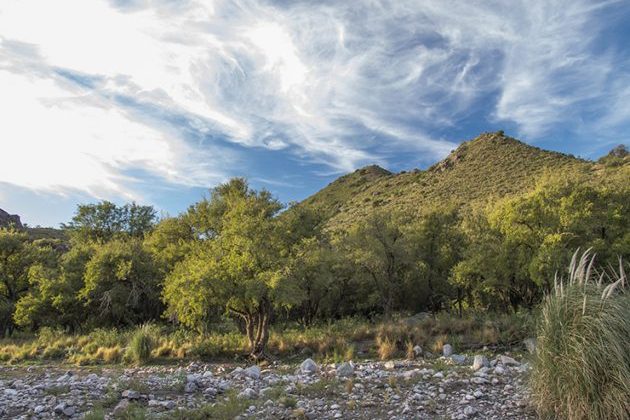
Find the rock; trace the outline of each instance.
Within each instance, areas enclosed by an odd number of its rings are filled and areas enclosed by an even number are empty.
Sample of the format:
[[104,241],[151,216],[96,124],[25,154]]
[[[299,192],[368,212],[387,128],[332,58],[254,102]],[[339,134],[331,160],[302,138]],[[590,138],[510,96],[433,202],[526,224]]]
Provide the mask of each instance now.
[[535,338],[525,338],[527,339],[523,340],[523,343],[528,352],[532,354],[535,353],[537,345],[537,342]]
[[473,396],[477,399],[481,398],[482,396],[483,398],[483,393],[481,391],[477,390],[473,393]]
[[176,406],[175,402],[171,401],[164,401],[163,403],[162,401],[162,406],[167,410],[171,410],[175,408]]
[[438,372],[433,375],[434,378],[444,378],[444,374],[442,372]]
[[72,417],[75,413],[75,408],[72,406],[66,406],[62,411],[65,416]]
[[188,374],[186,377],[186,381],[190,383],[194,383],[196,384],[199,382],[200,378],[200,376],[196,374]]
[[318,366],[312,359],[308,358],[301,363],[300,368],[300,372],[303,374],[307,374],[309,375],[317,373],[318,369],[319,369]]
[[448,357],[452,355],[453,351],[452,346],[449,344],[445,344],[443,347],[443,355],[444,357]]
[[489,364],[488,360],[485,356],[481,355],[475,355],[473,362],[472,368],[475,372],[483,367],[485,367],[489,366]]
[[501,355],[500,357],[499,355],[499,360],[503,365],[508,366],[519,366],[520,364],[519,362],[509,356]]
[[250,399],[254,399],[258,397],[258,393],[254,390],[251,388],[246,388],[240,393],[238,395],[239,398]]
[[140,398],[140,394],[138,391],[132,390],[126,390],[122,392],[122,397],[131,400],[136,400]]
[[7,229],[12,227],[18,230],[22,230],[23,226],[20,219],[20,216],[16,215],[12,215],[1,209],[0,210],[0,228],[6,227]]
[[86,380],[90,381],[94,381],[98,379],[98,375],[94,373],[90,373],[86,378]]
[[54,407],[54,413],[59,415],[63,414],[63,410],[66,408],[66,404],[65,402],[61,402]]
[[422,355],[423,354],[423,350],[421,346],[417,345],[413,347],[413,351],[415,356],[418,357]]
[[185,384],[184,391],[186,393],[193,393],[197,391],[197,386],[196,382],[188,382]]
[[465,363],[466,361],[466,356],[464,355],[454,354],[450,356],[451,360],[456,364],[460,365]]
[[18,393],[18,391],[14,389],[9,388],[4,390],[4,394],[7,396],[16,396]]
[[213,375],[212,371],[208,370],[204,372],[202,376],[204,377],[202,378],[209,378],[213,377]]
[[46,409],[46,407],[42,405],[37,405],[34,409],[34,413],[37,414],[39,414],[45,411]]
[[217,395],[218,394],[218,390],[216,388],[212,387],[207,387],[203,392],[204,395],[213,397]]
[[393,361],[389,361],[385,362],[384,365],[383,365],[385,369],[391,370],[395,369],[396,366],[394,362]]
[[494,369],[494,373],[498,375],[503,375],[505,373],[505,369],[504,368],[500,366],[496,366]]
[[114,416],[122,416],[127,410],[130,404],[128,399],[122,399],[115,407],[113,411]]
[[471,406],[466,406],[468,407],[465,407],[463,412],[465,416],[470,417],[476,414],[476,412],[475,408]]
[[249,367],[243,371],[244,375],[250,378],[255,379],[259,379],[261,375],[261,371],[259,367],[260,366],[255,365],[250,367]]
[[336,368],[336,372],[337,376],[341,378],[345,378],[352,377],[354,374],[354,368],[352,364],[348,362],[344,362]]

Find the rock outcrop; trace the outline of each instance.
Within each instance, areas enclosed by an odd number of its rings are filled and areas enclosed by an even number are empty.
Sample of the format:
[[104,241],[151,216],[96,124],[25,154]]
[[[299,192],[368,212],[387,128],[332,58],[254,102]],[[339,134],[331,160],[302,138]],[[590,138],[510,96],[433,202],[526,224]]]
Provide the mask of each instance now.
[[1,209],[0,210],[0,228],[5,227],[13,227],[17,229],[24,229],[20,219],[19,215],[12,215]]

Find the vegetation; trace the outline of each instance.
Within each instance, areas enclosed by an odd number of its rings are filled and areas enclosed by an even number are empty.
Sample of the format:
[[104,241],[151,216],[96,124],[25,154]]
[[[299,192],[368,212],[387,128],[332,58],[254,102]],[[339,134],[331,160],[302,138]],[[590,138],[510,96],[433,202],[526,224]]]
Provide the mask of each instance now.
[[627,292],[627,281],[621,261],[618,273],[612,273],[614,283],[602,282],[608,273],[598,271],[594,266],[595,255],[585,251],[578,263],[576,253],[569,272],[568,282],[559,281],[555,286],[554,292],[546,298],[543,304],[538,334],[538,345],[532,377],[532,386],[538,411],[543,418],[600,419],[625,419],[630,411],[630,381],[630,357],[627,346],[630,341],[630,324],[627,319],[630,312],[630,296]]
[[[0,334],[14,338],[0,349],[3,360],[65,359],[80,364],[129,362],[142,363],[153,358],[230,357],[243,353],[257,359],[270,353],[291,355],[303,350],[330,360],[344,359],[360,350],[361,340],[371,340],[368,351],[386,357],[406,354],[413,343],[439,348],[440,334],[470,346],[476,343],[507,344],[506,333],[478,314],[497,313],[504,317],[527,317],[553,288],[552,276],[569,263],[573,249],[590,246],[604,265],[630,258],[630,167],[626,155],[620,150],[595,163],[534,148],[495,132],[463,144],[442,162],[426,170],[394,175],[373,165],[343,177],[305,201],[286,208],[267,191],[255,191],[240,177],[212,189],[209,197],[191,205],[185,213],[157,221],[155,209],[133,203],[121,206],[108,202],[78,206],[75,217],[63,228],[63,235],[35,238],[20,230],[0,229]],[[425,323],[441,324],[442,313],[460,317],[459,326],[446,330]],[[420,329],[396,320],[424,312],[429,314]],[[335,329],[334,325],[348,325],[346,319],[361,319],[355,329]],[[18,338],[39,332],[39,339],[20,342]],[[55,330],[57,339],[40,338]]]

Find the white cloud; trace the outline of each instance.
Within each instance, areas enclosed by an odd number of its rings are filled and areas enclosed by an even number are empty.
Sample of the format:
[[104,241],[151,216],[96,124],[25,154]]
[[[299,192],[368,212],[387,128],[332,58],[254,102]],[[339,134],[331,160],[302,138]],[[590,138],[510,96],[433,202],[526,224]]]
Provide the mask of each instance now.
[[[142,2],[128,6],[102,1],[63,0],[52,2],[4,0],[0,8],[0,82],[3,86],[0,107],[10,121],[0,126],[0,138],[13,157],[0,156],[0,181],[42,190],[80,189],[95,194],[137,195],[130,171],[141,170],[172,183],[195,185],[222,178],[230,168],[230,159],[206,159],[215,154],[217,146],[205,141],[193,143],[156,116],[142,116],[142,106],[167,115],[185,117],[190,129],[201,135],[216,135],[244,148],[257,147],[291,152],[307,160],[329,166],[334,171],[350,170],[368,161],[385,162],[392,152],[423,155],[427,161],[445,155],[455,144],[428,134],[460,123],[479,107],[489,108],[486,118],[514,122],[525,136],[534,139],[559,123],[576,118],[576,104],[599,102],[600,124],[616,124],[625,114],[604,104],[602,98],[610,95],[612,103],[622,103],[620,93],[608,82],[615,65],[613,53],[593,53],[593,44],[602,26],[598,14],[605,4],[583,0],[491,2],[464,2],[448,1],[285,2],[281,5],[262,0]],[[66,71],[89,78],[91,86],[74,85],[54,71]],[[122,105],[118,98],[133,98],[136,107]],[[497,100],[488,104],[490,91]]]

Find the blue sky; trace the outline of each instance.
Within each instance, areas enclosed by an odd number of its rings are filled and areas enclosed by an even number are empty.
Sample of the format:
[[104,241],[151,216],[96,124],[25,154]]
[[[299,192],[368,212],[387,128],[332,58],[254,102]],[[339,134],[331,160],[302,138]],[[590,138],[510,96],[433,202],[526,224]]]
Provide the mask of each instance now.
[[247,176],[254,187],[271,189],[283,202],[303,199],[346,172],[374,162],[394,171],[425,167],[447,155],[456,145],[481,133],[500,129],[533,145],[590,158],[597,158],[619,143],[630,143],[630,1],[537,0],[511,1],[262,1],[145,0],[141,1],[60,0],[56,1],[2,0],[0,10],[0,208],[21,215],[26,223],[53,226],[70,219],[77,203],[106,199],[121,203],[136,200],[173,216],[204,195],[211,186],[235,176]]

